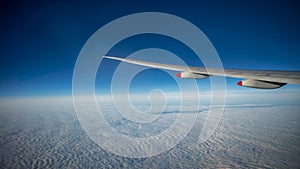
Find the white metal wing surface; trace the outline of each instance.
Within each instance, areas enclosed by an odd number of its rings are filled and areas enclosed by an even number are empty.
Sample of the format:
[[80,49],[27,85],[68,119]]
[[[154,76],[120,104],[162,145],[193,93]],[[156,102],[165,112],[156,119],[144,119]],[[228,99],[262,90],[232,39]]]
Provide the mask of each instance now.
[[199,78],[197,79],[205,78],[211,76],[221,76],[239,78],[243,78],[246,80],[239,81],[237,84],[241,86],[256,88],[265,89],[273,89],[278,88],[286,84],[300,84],[300,71],[292,71],[270,70],[254,70],[232,69],[208,68],[203,67],[187,66],[168,64],[138,60],[122,58],[109,56],[102,56],[105,58],[116,60],[138,65],[162,69],[172,70],[181,72],[176,75],[177,77],[186,78]]

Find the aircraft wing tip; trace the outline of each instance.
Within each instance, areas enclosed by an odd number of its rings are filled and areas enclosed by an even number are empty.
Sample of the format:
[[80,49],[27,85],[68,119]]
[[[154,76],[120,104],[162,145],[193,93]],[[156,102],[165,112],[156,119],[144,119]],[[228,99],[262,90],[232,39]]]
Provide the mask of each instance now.
[[107,56],[101,56],[104,58],[113,59],[117,59],[117,57]]
[[117,57],[111,56],[101,56],[104,58],[115,60],[124,61],[126,59]]

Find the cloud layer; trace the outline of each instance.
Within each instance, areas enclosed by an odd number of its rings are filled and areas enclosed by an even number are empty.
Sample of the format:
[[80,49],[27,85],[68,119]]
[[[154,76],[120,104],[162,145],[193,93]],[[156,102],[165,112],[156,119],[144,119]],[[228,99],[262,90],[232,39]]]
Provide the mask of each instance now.
[[[41,168],[121,168],[125,167],[136,168],[206,168],[227,167],[231,168],[248,167],[295,168],[299,168],[300,155],[300,122],[299,106],[241,105],[227,106],[219,126],[214,134],[207,142],[200,144],[195,143],[207,114],[206,108],[200,112],[195,124],[188,136],[173,149],[154,157],[137,159],[121,157],[102,149],[89,138],[81,127],[73,108],[72,101],[68,98],[42,98],[38,99],[21,99],[1,100],[0,132],[1,136],[0,159],[2,168],[28,168],[32,167]],[[122,133],[131,136],[145,137],[149,134],[155,134],[160,132],[173,122],[172,119],[179,114],[175,111],[170,110],[175,107],[170,106],[168,113],[163,113],[158,121],[150,126],[140,126],[121,119],[113,120],[114,116],[107,116],[111,121],[112,126]],[[106,114],[114,114],[115,108],[106,107]]]

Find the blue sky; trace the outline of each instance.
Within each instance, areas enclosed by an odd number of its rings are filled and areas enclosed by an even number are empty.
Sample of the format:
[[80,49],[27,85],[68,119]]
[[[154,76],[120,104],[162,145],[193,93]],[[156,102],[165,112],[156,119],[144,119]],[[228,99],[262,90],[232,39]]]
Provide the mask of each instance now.
[[[86,2],[80,1],[65,2],[53,1],[27,1],[1,2],[1,38],[0,54],[1,58],[0,89],[0,96],[66,95],[71,94],[72,86],[72,72],[78,55],[83,45],[94,32],[111,21],[125,15],[140,12],[166,12],[183,18],[198,26],[209,38],[219,54],[225,68],[292,70],[300,70],[300,3],[296,1],[254,1],[211,1],[207,2],[189,1],[151,1],[147,2],[133,1],[111,1],[107,2],[95,1]],[[109,52],[113,55],[126,56],[135,51],[143,48],[156,47],[172,50],[188,61],[192,54],[182,45],[164,37],[149,35],[145,37],[141,36],[125,40]],[[164,76],[161,72],[154,70],[146,73],[148,79],[137,77],[135,84],[143,84],[145,88],[158,87],[160,83],[166,88],[173,85],[171,80],[155,80],[159,76]],[[239,80],[228,78],[229,90],[249,90],[234,85]],[[118,63],[111,61],[104,61],[104,66],[108,68],[108,72],[112,71]],[[106,80],[101,87],[109,86],[110,81]],[[299,88],[295,85],[288,85],[283,88]],[[109,73],[104,76],[109,79]],[[194,60],[190,60],[191,65]]]

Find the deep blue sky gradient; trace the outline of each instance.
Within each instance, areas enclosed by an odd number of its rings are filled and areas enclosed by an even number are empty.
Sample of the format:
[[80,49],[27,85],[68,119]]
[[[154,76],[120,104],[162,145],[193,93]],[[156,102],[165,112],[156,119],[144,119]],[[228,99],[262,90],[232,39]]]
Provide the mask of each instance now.
[[[208,1],[210,2],[186,1],[98,1],[72,1],[68,2],[52,1],[1,1],[0,7],[1,27],[1,39],[0,54],[1,58],[0,91],[1,96],[62,95],[71,94],[72,72],[78,55],[83,45],[93,33],[104,25],[115,19],[132,13],[153,11],[170,13],[186,19],[200,28],[209,38],[217,50],[225,68],[265,69],[286,70],[300,70],[300,3],[296,1],[220,1]],[[161,37],[154,36],[147,38],[138,37],[134,40],[129,40],[110,54],[125,56],[138,49],[145,47],[160,47],[170,49],[177,42],[163,43],[155,43]],[[232,90],[241,89],[233,84],[239,80],[229,79],[228,84]],[[163,82],[150,79],[149,87]],[[111,64],[115,66],[116,62],[105,61],[106,67]],[[180,54],[183,58],[191,56]]]

